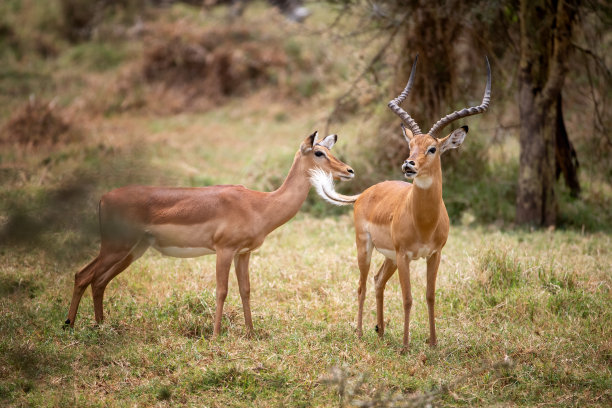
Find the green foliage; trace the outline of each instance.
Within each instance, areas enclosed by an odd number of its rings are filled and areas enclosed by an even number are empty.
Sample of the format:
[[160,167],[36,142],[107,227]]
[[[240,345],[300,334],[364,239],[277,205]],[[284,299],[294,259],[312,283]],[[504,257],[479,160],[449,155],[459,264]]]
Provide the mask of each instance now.
[[487,147],[481,138],[472,137],[457,151],[451,151],[447,153],[448,157],[443,157],[443,197],[451,222],[458,223],[465,219],[465,215],[469,215],[467,221],[487,224],[497,222],[508,224],[512,223],[514,219],[518,171],[517,164],[510,162],[503,162],[499,163],[491,162],[487,153]]
[[597,192],[598,188],[583,180],[584,190],[580,198],[571,197],[567,188],[559,182],[557,185],[559,193],[559,212],[558,223],[560,227],[579,230],[596,231],[608,231],[612,230],[612,213],[609,208],[609,204],[612,197],[611,193],[606,191]]
[[73,46],[61,56],[59,63],[66,68],[74,68],[75,65],[88,70],[88,71],[101,72],[115,68],[126,58],[126,52],[122,46],[117,44],[107,43],[95,41],[89,41]]

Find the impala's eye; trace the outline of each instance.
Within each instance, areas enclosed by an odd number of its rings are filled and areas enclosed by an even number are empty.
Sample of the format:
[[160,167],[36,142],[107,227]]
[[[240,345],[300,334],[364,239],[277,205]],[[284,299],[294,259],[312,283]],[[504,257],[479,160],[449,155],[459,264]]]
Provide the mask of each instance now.
[[321,151],[317,151],[313,154],[315,154],[315,156],[320,157],[324,156],[324,153]]
[[428,149],[428,153],[431,154],[435,154],[436,150],[436,147],[431,147]]

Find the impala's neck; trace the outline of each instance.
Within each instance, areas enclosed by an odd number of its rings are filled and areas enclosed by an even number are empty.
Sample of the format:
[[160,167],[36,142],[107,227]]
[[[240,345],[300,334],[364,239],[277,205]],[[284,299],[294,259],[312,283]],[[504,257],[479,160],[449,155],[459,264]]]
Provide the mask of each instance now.
[[437,163],[432,163],[428,171],[415,177],[411,191],[410,208],[414,222],[419,229],[426,230],[435,228],[438,222],[439,217],[442,204],[442,176],[441,171],[440,158],[436,157]]
[[268,224],[268,230],[271,231],[288,221],[295,216],[306,199],[311,185],[309,180],[308,169],[304,159],[298,150],[288,175],[281,186],[276,190],[268,194],[265,201],[264,216]]

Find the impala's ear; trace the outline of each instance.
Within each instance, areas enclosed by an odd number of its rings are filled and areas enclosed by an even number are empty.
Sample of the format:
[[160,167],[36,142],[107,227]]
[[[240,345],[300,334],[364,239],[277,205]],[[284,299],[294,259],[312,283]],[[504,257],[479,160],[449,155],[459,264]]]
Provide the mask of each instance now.
[[414,136],[413,132],[409,129],[405,127],[403,123],[401,125],[402,131],[406,141],[407,141],[408,145]]
[[311,151],[312,151],[313,148],[315,144],[315,141],[318,135],[318,131],[315,131],[314,133],[309,136],[305,138],[301,145],[300,149],[303,154],[305,154]]
[[444,153],[447,150],[456,148],[460,146],[463,142],[467,134],[468,130],[468,126],[464,126],[456,129],[447,136],[439,141],[439,145],[440,153]]
[[329,135],[315,144],[320,145],[325,147],[330,150],[331,150],[337,140],[337,135],[335,134],[331,134],[333,135]]

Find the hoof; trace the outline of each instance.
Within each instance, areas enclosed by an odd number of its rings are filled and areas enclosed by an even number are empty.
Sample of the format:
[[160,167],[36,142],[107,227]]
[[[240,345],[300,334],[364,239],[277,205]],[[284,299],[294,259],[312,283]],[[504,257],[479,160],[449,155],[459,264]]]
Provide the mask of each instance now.
[[375,331],[378,332],[379,332],[379,327],[377,324],[375,327]]
[[401,355],[405,355],[410,351],[409,346],[404,346],[400,349],[400,353]]
[[70,327],[70,323],[71,323],[70,319],[68,319],[63,323],[62,328],[64,330]]

